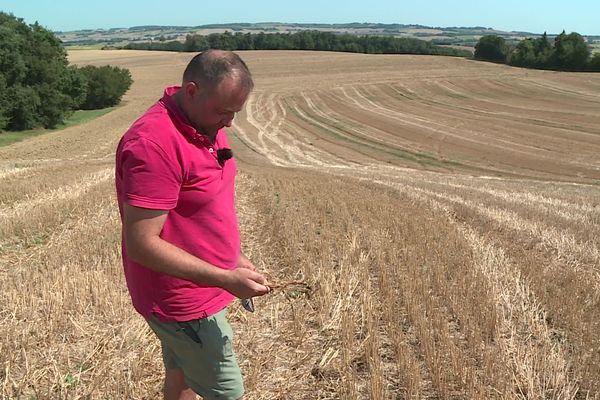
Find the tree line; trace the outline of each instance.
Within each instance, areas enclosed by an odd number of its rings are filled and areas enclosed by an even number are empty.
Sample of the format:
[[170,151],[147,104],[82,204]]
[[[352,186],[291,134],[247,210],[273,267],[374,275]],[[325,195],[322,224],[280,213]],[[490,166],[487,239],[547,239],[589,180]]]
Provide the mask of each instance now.
[[502,37],[491,35],[481,37],[475,47],[474,59],[490,61],[521,67],[540,69],[546,69],[566,71],[600,71],[600,52],[592,55],[590,49],[584,37],[575,32],[568,34],[564,31],[556,36],[552,42],[548,38],[546,32],[540,38],[528,38],[521,41],[515,46],[509,45]]
[[129,70],[108,66],[98,67],[92,66],[78,67],[69,65],[66,52],[61,42],[54,34],[37,23],[29,25],[11,14],[0,12],[0,130],[25,130],[39,127],[54,128],[72,114],[74,110],[104,108],[118,104],[132,82]]
[[412,38],[399,38],[388,36],[360,36],[348,34],[335,34],[330,32],[314,31],[303,31],[295,33],[234,33],[228,32],[205,35],[192,34],[186,36],[186,41],[157,41],[127,44],[124,49],[174,51],[181,52],[198,52],[210,49],[237,50],[306,50],[329,51],[376,54],[405,54],[438,55],[465,57],[472,57],[471,51],[448,47],[438,46],[426,41]]

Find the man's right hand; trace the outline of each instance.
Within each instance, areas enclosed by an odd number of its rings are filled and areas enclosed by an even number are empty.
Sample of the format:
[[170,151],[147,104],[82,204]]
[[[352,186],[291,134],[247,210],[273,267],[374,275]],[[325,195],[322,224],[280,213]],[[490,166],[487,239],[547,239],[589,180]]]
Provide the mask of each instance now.
[[227,271],[226,278],[222,286],[223,288],[237,297],[243,299],[265,295],[270,291],[265,277],[260,273],[244,268],[238,268],[233,270]]

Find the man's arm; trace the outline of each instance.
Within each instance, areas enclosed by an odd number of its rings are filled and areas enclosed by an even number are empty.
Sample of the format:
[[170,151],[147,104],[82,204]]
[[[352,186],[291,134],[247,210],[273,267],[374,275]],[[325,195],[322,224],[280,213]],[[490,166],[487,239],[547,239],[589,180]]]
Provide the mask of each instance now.
[[164,240],[159,236],[165,222],[168,211],[146,209],[123,204],[124,217],[123,230],[126,252],[130,259],[155,271],[206,285],[220,287],[240,298],[247,298],[264,295],[269,291],[265,277],[257,272],[244,268],[238,268],[234,270],[226,270],[212,265],[194,256]]

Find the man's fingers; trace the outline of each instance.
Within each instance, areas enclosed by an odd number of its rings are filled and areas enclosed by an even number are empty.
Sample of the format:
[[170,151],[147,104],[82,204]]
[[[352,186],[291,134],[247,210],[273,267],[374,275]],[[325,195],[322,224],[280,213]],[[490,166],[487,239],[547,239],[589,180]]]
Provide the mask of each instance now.
[[238,268],[232,271],[233,274],[237,275],[238,285],[243,285],[233,289],[230,291],[240,298],[245,298],[264,295],[270,292],[269,284],[265,276],[257,272],[255,272],[245,268]]
[[258,283],[262,285],[265,285],[266,283],[266,277],[263,275],[257,272],[252,271],[254,272],[253,273],[251,277],[251,279]]
[[256,292],[256,296],[261,296],[269,293],[270,292],[270,288],[268,286],[261,284],[257,284],[254,289]]
[[253,279],[259,284],[260,290],[260,294],[258,295],[262,295],[267,294],[271,292],[271,288],[269,287],[269,283],[266,278],[266,277],[262,275],[257,273],[257,279]]

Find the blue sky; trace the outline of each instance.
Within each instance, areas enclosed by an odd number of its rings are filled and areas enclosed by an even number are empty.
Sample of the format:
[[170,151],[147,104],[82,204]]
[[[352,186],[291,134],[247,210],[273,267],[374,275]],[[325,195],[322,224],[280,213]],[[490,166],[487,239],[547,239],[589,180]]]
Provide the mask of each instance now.
[[208,2],[200,0],[157,1],[119,0],[88,1],[80,0],[0,0],[0,10],[12,13],[30,23],[37,22],[52,30],[67,30],[126,27],[141,25],[167,25],[192,26],[216,23],[249,22],[345,23],[350,22],[369,22],[415,24],[431,26],[482,26],[505,30],[516,30],[537,33],[558,33],[564,30],[590,35],[600,35],[600,1],[510,0],[499,1],[469,0],[408,1],[376,0],[304,0],[296,1],[274,0],[225,0]]

